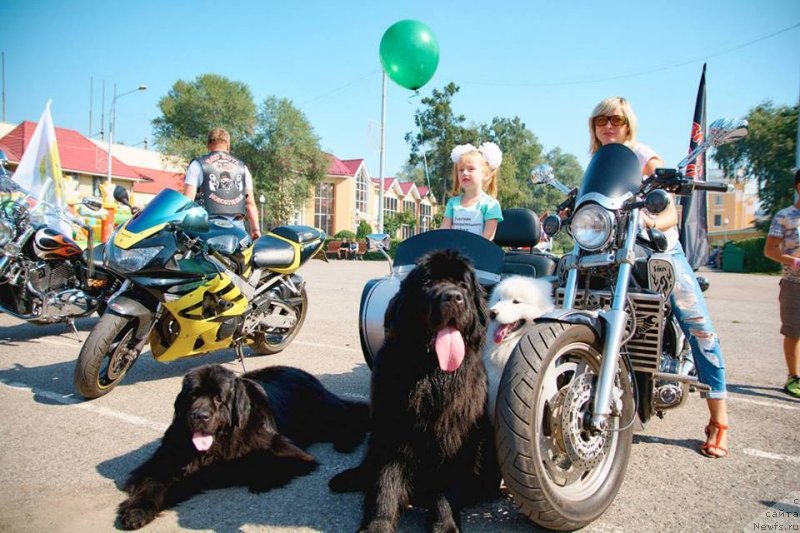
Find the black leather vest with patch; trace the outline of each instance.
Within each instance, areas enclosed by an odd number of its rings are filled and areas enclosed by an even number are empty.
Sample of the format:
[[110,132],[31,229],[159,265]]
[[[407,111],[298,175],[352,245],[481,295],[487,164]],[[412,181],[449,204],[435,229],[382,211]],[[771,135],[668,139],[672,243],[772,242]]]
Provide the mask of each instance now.
[[203,180],[196,194],[196,201],[208,211],[209,215],[223,215],[244,216],[246,200],[245,177],[246,166],[239,160],[226,152],[214,151],[196,159],[202,165]]

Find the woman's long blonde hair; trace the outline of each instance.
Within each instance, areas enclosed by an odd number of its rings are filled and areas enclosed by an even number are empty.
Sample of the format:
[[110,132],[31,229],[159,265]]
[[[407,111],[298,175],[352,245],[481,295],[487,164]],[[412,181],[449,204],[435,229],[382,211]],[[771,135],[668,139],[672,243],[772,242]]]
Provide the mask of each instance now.
[[602,145],[595,132],[595,128],[593,123],[593,119],[598,116],[607,115],[619,108],[628,121],[628,132],[624,144],[630,147],[634,145],[636,141],[637,127],[637,119],[629,102],[624,97],[616,96],[607,98],[601,101],[594,109],[588,120],[588,124],[590,136],[590,148],[589,153],[594,154]]
[[461,194],[461,189],[458,178],[458,164],[467,157],[473,157],[477,158],[481,161],[489,175],[489,179],[482,184],[482,189],[493,198],[497,198],[497,176],[499,169],[491,169],[486,159],[480,151],[476,149],[462,154],[458,162],[453,164],[452,176],[453,180],[453,184],[450,193],[451,196],[457,196]]

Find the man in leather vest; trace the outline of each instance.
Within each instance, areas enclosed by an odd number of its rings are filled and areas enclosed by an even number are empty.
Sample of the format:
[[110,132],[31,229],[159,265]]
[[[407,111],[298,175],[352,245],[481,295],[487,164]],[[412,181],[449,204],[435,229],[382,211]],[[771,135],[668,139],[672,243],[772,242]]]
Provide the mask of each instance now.
[[225,219],[244,229],[244,222],[245,215],[249,223],[251,237],[256,240],[260,235],[257,206],[254,198],[252,177],[245,164],[230,154],[230,135],[225,129],[215,128],[209,131],[207,145],[208,153],[193,160],[186,171],[184,194],[194,200],[208,211],[210,219]]

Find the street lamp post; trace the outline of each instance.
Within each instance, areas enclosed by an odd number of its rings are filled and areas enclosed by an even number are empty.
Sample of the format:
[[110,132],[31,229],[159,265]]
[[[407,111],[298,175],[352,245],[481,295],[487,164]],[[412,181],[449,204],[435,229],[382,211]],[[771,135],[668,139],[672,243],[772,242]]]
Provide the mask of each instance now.
[[107,211],[107,215],[102,225],[101,238],[104,243],[109,238],[113,230],[116,204],[114,202],[112,194],[112,149],[114,136],[115,122],[115,105],[117,100],[122,97],[139,91],[143,91],[147,89],[147,85],[141,85],[135,89],[118,95],[116,93],[116,83],[114,89],[114,96],[110,107],[109,126],[109,140],[107,154],[108,158],[107,165],[107,180],[105,193],[103,196],[103,206]]

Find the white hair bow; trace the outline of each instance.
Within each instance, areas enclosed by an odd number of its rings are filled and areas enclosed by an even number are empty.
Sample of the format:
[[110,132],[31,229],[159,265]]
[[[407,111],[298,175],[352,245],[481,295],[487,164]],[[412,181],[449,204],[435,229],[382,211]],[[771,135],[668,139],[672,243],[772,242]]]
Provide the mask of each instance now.
[[456,145],[451,152],[451,160],[456,164],[465,153],[473,151],[478,151],[484,158],[491,169],[494,170],[498,168],[502,162],[502,153],[498,145],[492,142],[484,142],[477,148],[471,144]]

